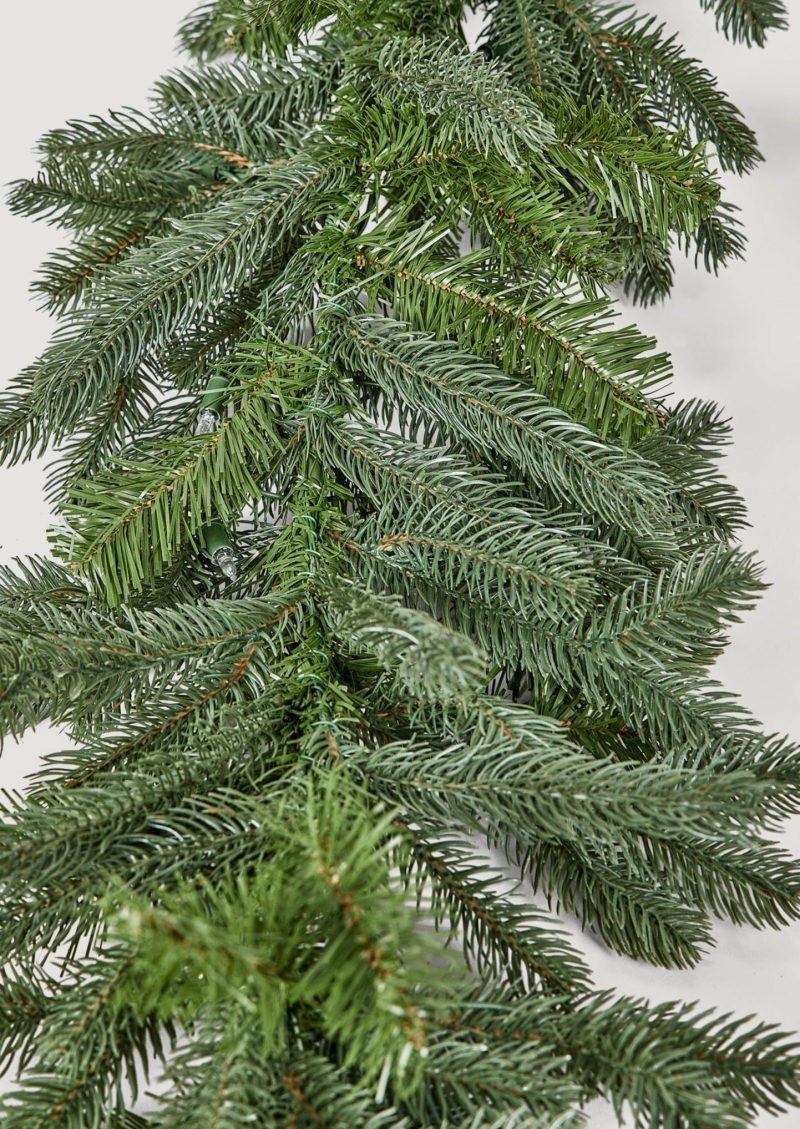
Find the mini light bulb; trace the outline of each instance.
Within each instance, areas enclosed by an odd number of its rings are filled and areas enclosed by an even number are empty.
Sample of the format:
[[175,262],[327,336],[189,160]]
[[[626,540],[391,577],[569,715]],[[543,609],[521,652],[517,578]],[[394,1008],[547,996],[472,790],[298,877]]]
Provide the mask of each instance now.
[[195,435],[211,434],[219,429],[221,416],[214,408],[205,407],[200,410],[196,418]]
[[211,561],[223,574],[228,580],[233,581],[237,576],[237,565],[236,556],[227,530],[221,522],[213,521],[204,529],[203,538],[206,553]]
[[222,546],[212,554],[212,559],[214,563],[226,577],[227,579],[232,581],[236,579],[237,575],[237,566],[235,556],[230,546]]
[[219,429],[226,399],[228,377],[221,372],[214,372],[209,379],[200,400],[199,409],[196,419],[195,430],[196,435],[210,434]]

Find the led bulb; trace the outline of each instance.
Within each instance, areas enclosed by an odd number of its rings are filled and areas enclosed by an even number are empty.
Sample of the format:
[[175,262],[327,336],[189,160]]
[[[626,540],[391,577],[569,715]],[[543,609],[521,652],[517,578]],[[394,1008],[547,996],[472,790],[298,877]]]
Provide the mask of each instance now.
[[237,576],[237,566],[235,556],[230,546],[224,545],[217,549],[212,555],[212,560],[228,580],[234,581]]
[[214,408],[202,408],[196,418],[195,435],[209,434],[218,430],[220,423],[220,415]]

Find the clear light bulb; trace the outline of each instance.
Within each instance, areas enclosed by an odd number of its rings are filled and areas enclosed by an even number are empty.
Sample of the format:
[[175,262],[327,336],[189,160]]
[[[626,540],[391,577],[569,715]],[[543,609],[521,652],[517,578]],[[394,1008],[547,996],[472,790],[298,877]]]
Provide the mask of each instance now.
[[218,430],[220,423],[220,415],[215,409],[206,407],[201,409],[196,418],[195,435],[209,434]]
[[237,576],[237,567],[236,558],[230,546],[224,544],[212,554],[212,560],[228,580],[234,581]]

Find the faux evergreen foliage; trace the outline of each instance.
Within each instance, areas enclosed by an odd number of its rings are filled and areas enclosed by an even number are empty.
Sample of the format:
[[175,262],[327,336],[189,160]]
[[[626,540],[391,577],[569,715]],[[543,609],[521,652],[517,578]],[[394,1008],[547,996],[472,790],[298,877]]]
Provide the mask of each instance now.
[[[0,573],[0,721],[12,739],[45,720],[63,728],[66,751],[48,758],[25,796],[6,796],[0,847],[0,1057],[19,1077],[0,1107],[6,1129],[241,1129],[252,1125],[344,1129],[577,1129],[587,1100],[602,1093],[640,1129],[744,1129],[757,1114],[800,1103],[800,1047],[770,1026],[677,1003],[656,1006],[599,989],[555,918],[525,902],[531,886],[621,954],[667,967],[693,967],[713,943],[712,917],[776,928],[800,916],[800,868],[773,839],[780,820],[800,807],[800,751],[762,729],[709,675],[728,631],[763,589],[759,565],[736,544],[745,508],[718,468],[729,427],[714,404],[670,400],[670,357],[619,318],[615,293],[648,303],[669,293],[676,250],[715,270],[744,251],[735,210],[721,195],[717,169],[749,171],[760,159],[755,136],[708,72],[662,27],[630,6],[591,0],[494,0],[481,8],[479,42],[465,39],[462,5],[448,0],[210,0],[188,17],[180,36],[195,64],[159,81],[148,109],[70,123],[43,138],[38,176],[12,186],[11,208],[65,228],[71,241],[44,265],[33,289],[60,321],[48,350],[12,383],[0,406],[0,447],[8,464],[57,447],[48,489],[57,513],[52,559],[25,559]],[[786,21],[780,0],[700,0],[729,38],[758,46]],[[518,892],[486,859],[486,841],[527,886]],[[143,1083],[162,1093],[157,1115],[134,1112]]]

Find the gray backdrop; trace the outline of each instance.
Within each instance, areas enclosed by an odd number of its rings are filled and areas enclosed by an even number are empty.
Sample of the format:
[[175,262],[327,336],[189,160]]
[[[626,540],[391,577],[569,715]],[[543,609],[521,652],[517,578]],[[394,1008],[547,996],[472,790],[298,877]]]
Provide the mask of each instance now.
[[[730,179],[730,198],[742,206],[750,241],[748,257],[715,280],[681,261],[674,296],[665,307],[627,313],[674,355],[676,395],[715,398],[725,405],[735,424],[735,444],[726,467],[749,503],[752,525],[745,542],[760,552],[772,586],[755,612],[734,633],[732,646],[718,665],[719,675],[770,729],[800,733],[797,686],[800,676],[798,573],[800,541],[796,519],[800,396],[797,371],[800,240],[796,210],[800,201],[800,9],[790,32],[775,36],[764,51],[730,46],[714,29],[713,18],[700,12],[698,0],[642,0],[641,6],[666,17],[693,55],[699,55],[742,109],[758,134],[767,163],[744,181]],[[13,4],[4,13],[5,63],[0,77],[5,118],[0,156],[0,181],[32,174],[34,139],[65,119],[101,112],[107,107],[141,106],[151,81],[175,63],[174,29],[192,0],[139,0],[138,4],[94,0],[41,0],[37,3]],[[790,1028],[800,1028],[800,925],[776,934],[722,925],[717,929],[718,948],[693,972],[668,972],[640,966],[582,938],[581,943],[595,969],[597,984],[660,1000],[680,997],[740,1013],[752,1012]],[[25,288],[41,258],[58,243],[54,230],[9,216],[5,209],[0,217],[4,255],[2,309],[5,317],[1,382],[36,356],[48,337],[49,323],[30,301]],[[38,463],[0,472],[0,559],[45,550],[48,514],[42,498],[42,466]],[[0,787],[17,787],[42,753],[64,744],[57,734],[44,729],[5,749],[0,764]],[[759,1128],[786,1129],[800,1124],[800,1112],[759,1120]],[[617,1123],[598,1103],[592,1107],[591,1129],[606,1129]],[[786,838],[800,854],[800,822]]]

